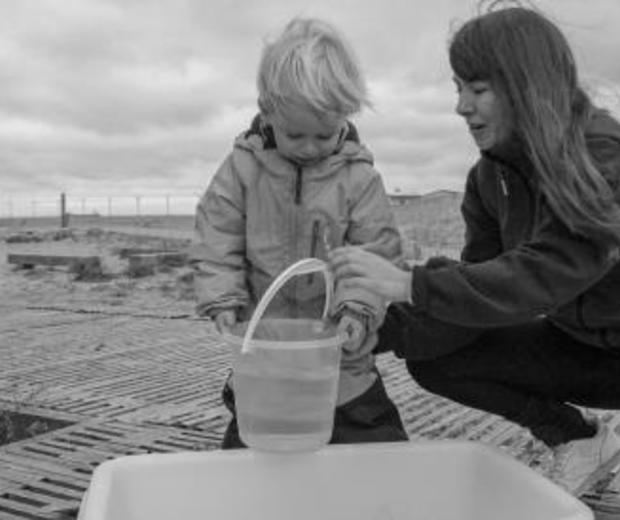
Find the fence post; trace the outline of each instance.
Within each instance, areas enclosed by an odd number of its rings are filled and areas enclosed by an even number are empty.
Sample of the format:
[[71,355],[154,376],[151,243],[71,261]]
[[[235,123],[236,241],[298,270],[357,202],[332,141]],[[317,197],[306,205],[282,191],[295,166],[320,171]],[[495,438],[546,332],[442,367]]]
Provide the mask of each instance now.
[[65,228],[68,227],[69,216],[67,212],[66,211],[66,196],[64,192],[60,194],[60,210],[61,214],[60,216],[61,224],[61,228]]

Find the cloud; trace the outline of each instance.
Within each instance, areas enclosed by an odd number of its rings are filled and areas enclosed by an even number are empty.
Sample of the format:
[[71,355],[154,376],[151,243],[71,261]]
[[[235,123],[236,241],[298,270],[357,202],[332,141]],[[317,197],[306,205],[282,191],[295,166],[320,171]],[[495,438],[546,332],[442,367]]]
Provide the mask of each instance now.
[[375,82],[371,82],[371,90],[376,108],[365,113],[359,120],[362,136],[374,153],[377,167],[383,175],[388,191],[413,192],[422,193],[440,189],[463,190],[465,175],[479,155],[466,132],[464,123],[454,110],[456,98],[452,81],[446,75],[435,82],[424,82],[410,76]]
[[[374,106],[355,119],[363,139],[372,150],[389,190],[423,192],[441,188],[461,190],[467,170],[478,155],[460,119],[454,112],[455,96],[445,52],[452,22],[465,19],[475,11],[476,0],[434,0],[432,8],[420,9],[418,0],[392,0],[388,3],[371,0],[268,0],[257,2],[238,0],[24,0],[0,4],[0,193],[54,196],[63,189],[78,196],[126,193],[165,193],[194,194],[202,191],[235,138],[248,124],[256,109],[255,72],[264,40],[274,34],[294,15],[322,16],[337,25],[353,45],[366,73]],[[585,82],[601,102],[618,111],[620,72],[616,54],[620,39],[615,21],[620,19],[620,3],[615,0],[540,0],[540,6],[553,15],[573,43]]]

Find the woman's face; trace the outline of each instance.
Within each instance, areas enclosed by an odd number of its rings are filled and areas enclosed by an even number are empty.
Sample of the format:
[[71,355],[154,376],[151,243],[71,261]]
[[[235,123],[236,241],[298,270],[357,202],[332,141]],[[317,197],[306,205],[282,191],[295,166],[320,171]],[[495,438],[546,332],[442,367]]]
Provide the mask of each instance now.
[[471,134],[478,148],[482,151],[489,150],[508,139],[510,134],[510,128],[500,98],[493,89],[490,82],[481,80],[465,81],[455,76],[454,80],[457,88],[458,100],[455,111],[464,118]]

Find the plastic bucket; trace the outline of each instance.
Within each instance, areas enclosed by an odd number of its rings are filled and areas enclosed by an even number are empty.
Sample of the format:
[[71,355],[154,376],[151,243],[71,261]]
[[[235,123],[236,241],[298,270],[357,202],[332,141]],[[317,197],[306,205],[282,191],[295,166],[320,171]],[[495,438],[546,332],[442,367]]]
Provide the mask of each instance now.
[[331,297],[331,282],[325,262],[315,259],[305,259],[287,268],[269,287],[249,322],[241,324],[224,338],[233,348],[233,381],[238,426],[241,439],[251,448],[269,451],[309,451],[318,449],[328,443],[332,432],[338,385],[341,347],[347,337],[338,334],[325,320],[260,318],[270,300],[287,280],[296,275],[323,270],[327,287],[324,319],[328,313]]

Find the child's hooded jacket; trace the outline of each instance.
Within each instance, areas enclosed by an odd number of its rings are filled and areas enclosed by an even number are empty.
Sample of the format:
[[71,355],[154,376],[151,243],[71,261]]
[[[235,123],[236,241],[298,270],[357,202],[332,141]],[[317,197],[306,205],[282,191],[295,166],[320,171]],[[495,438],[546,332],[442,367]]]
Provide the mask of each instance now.
[[[389,259],[398,260],[401,254],[400,237],[380,175],[374,168],[372,155],[359,141],[355,128],[350,124],[336,152],[314,165],[302,168],[278,154],[270,128],[261,128],[260,116],[256,117],[250,129],[235,140],[233,149],[215,174],[197,207],[194,244],[191,257],[196,268],[197,312],[202,315],[213,316],[224,309],[237,309],[240,320],[248,320],[256,304],[271,282],[286,268],[298,260],[307,257],[326,259],[326,248],[347,244],[360,245]],[[324,304],[325,287],[321,273],[313,276],[298,277],[287,284],[273,300],[267,312],[280,317],[319,316]],[[338,314],[350,310],[368,317],[369,326],[367,341],[376,342],[375,332],[384,315],[385,302],[374,294],[357,288],[343,290],[337,287],[335,292],[334,313]],[[354,363],[353,371],[365,373],[375,367],[371,354]]]

